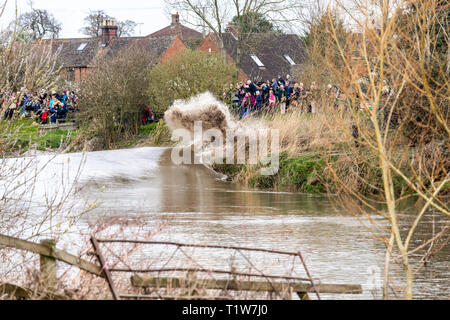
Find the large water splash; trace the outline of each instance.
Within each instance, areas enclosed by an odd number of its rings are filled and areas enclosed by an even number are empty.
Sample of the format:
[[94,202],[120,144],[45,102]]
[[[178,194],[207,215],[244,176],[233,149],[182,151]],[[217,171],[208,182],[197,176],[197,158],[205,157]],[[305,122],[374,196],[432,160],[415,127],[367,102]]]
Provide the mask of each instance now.
[[202,121],[202,130],[218,129],[225,135],[230,133],[246,135],[251,131],[266,130],[266,126],[261,121],[253,119],[249,119],[242,121],[235,120],[230,111],[228,106],[214,97],[210,92],[205,92],[186,100],[176,100],[172,106],[165,112],[164,118],[171,131],[179,129],[185,129],[193,133],[195,122]]
[[203,130],[216,129],[220,130],[224,135],[228,129],[234,130],[241,126],[234,120],[228,108],[225,104],[218,100],[209,92],[206,92],[195,96],[188,100],[176,100],[169,110],[165,114],[164,118],[167,124],[172,131],[179,129],[185,129],[194,132],[194,124],[197,120],[202,122]]
[[[167,124],[176,137],[183,139],[179,146],[187,146],[189,151],[193,145],[195,163],[203,163],[207,164],[220,163],[226,158],[226,164],[234,163],[243,164],[273,163],[278,168],[278,133],[269,137],[266,125],[260,120],[250,118],[239,121],[234,119],[227,105],[217,99],[208,91],[186,100],[177,100],[165,114],[164,118]],[[175,149],[173,154],[177,159],[177,163],[190,163],[190,154],[185,158],[178,157],[179,151]],[[270,149],[271,159],[266,160]],[[190,152],[183,152],[183,156]],[[271,141],[269,150],[268,147],[269,141]]]

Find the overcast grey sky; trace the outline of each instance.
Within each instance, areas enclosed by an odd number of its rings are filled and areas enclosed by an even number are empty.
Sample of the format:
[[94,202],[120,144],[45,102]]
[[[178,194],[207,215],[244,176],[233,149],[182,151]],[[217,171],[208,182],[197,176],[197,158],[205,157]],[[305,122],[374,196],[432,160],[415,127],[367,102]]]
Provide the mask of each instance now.
[[[59,37],[64,38],[85,37],[78,31],[83,27],[84,19],[88,14],[90,10],[103,10],[109,15],[114,17],[119,20],[132,20],[139,23],[135,31],[136,36],[140,35],[145,36],[169,25],[171,21],[171,12],[167,12],[164,5],[164,0],[56,0],[33,0],[33,8],[45,9],[52,13],[62,25],[62,31]],[[0,29],[4,28],[15,18],[15,2],[17,1],[19,15],[30,10],[29,0],[8,0],[8,4],[5,13],[0,19]],[[329,3],[333,3],[335,0],[297,0],[305,5],[304,7],[307,13],[306,8],[314,3],[316,6],[318,1],[324,4]],[[291,28],[285,30],[286,32],[297,33],[301,33],[303,29],[304,25],[290,23]],[[344,4],[352,2],[345,0],[337,1]],[[0,7],[4,4],[5,0],[0,0]],[[351,20],[347,21],[350,25],[354,24]],[[363,4],[369,0],[361,0]],[[297,14],[293,11],[293,15]],[[344,12],[340,12],[345,16]]]
[[[148,35],[170,24],[171,20],[170,14],[164,10],[164,0],[74,0],[70,1],[64,0],[33,0],[33,8],[45,9],[52,13],[62,24],[61,38],[83,37],[79,30],[83,25],[83,20],[90,10],[103,10],[111,16],[115,17],[119,20],[132,20],[138,23],[143,23],[136,28],[136,35]],[[7,9],[0,21],[0,28],[4,28],[8,23],[14,19],[15,13],[15,0],[9,0]],[[27,0],[17,0],[19,10],[19,14],[28,11],[30,7]],[[0,0],[0,5],[3,4],[4,0]]]

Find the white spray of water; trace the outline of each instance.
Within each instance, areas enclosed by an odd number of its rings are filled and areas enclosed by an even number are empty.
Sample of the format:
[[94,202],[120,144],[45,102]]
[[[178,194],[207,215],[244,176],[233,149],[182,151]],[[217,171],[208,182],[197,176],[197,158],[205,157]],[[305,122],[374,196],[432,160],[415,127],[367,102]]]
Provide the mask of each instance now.
[[245,134],[249,130],[262,130],[267,128],[261,121],[248,120],[243,122],[236,121],[231,114],[227,105],[217,99],[210,92],[206,92],[193,97],[188,100],[176,100],[172,106],[165,112],[164,118],[167,124],[172,131],[179,129],[186,129],[193,132],[195,121],[201,121],[203,126],[203,130],[218,129],[224,133],[228,130],[234,132],[238,130]]
[[[245,142],[246,137],[259,134],[267,130],[266,126],[260,121],[256,120],[237,121],[232,116],[227,105],[217,99],[209,92],[206,92],[193,97],[188,100],[176,100],[172,106],[165,112],[164,119],[173,133],[177,130],[187,130],[191,136],[191,141],[184,141],[184,145],[193,145],[198,144],[202,146],[201,151],[204,156],[208,157],[219,154],[219,159],[222,153],[217,153],[219,146],[217,143],[213,144],[209,138],[205,139],[201,137],[202,141],[195,141],[195,133],[196,123],[201,122],[201,128],[203,132],[210,130],[215,130],[220,133],[225,138],[231,135],[236,138],[242,138]],[[245,149],[249,147],[246,141],[242,147]]]
[[206,92],[195,96],[188,100],[176,100],[169,110],[165,114],[164,118],[167,124],[172,131],[179,129],[185,129],[194,132],[194,125],[195,121],[202,121],[203,130],[218,129],[224,132],[228,129],[234,130],[239,126],[238,122],[233,119],[226,105],[218,100],[209,92]]

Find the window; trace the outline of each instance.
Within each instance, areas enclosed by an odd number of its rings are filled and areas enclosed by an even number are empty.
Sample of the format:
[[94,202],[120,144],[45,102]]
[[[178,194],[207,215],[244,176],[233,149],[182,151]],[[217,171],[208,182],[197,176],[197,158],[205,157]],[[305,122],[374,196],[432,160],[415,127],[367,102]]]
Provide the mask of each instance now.
[[290,56],[286,54],[285,56],[284,54],[285,59],[292,65],[296,65],[296,64]]
[[87,43],[83,43],[78,47],[77,51],[83,51],[87,45]]
[[258,66],[259,67],[264,67],[264,65],[259,58],[255,55],[250,55],[250,56]]

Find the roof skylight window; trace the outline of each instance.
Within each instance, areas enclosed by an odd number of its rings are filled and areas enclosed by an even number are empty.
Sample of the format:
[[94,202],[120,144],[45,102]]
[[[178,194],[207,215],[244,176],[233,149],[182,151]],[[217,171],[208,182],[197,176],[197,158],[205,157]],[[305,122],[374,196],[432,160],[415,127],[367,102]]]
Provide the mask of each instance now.
[[285,59],[292,65],[296,65],[296,64],[290,56],[286,54],[285,56],[284,54]]
[[260,59],[255,55],[250,55],[250,56],[258,66],[259,67],[264,67],[264,65]]
[[83,51],[86,47],[88,43],[82,43],[77,49],[77,51]]

